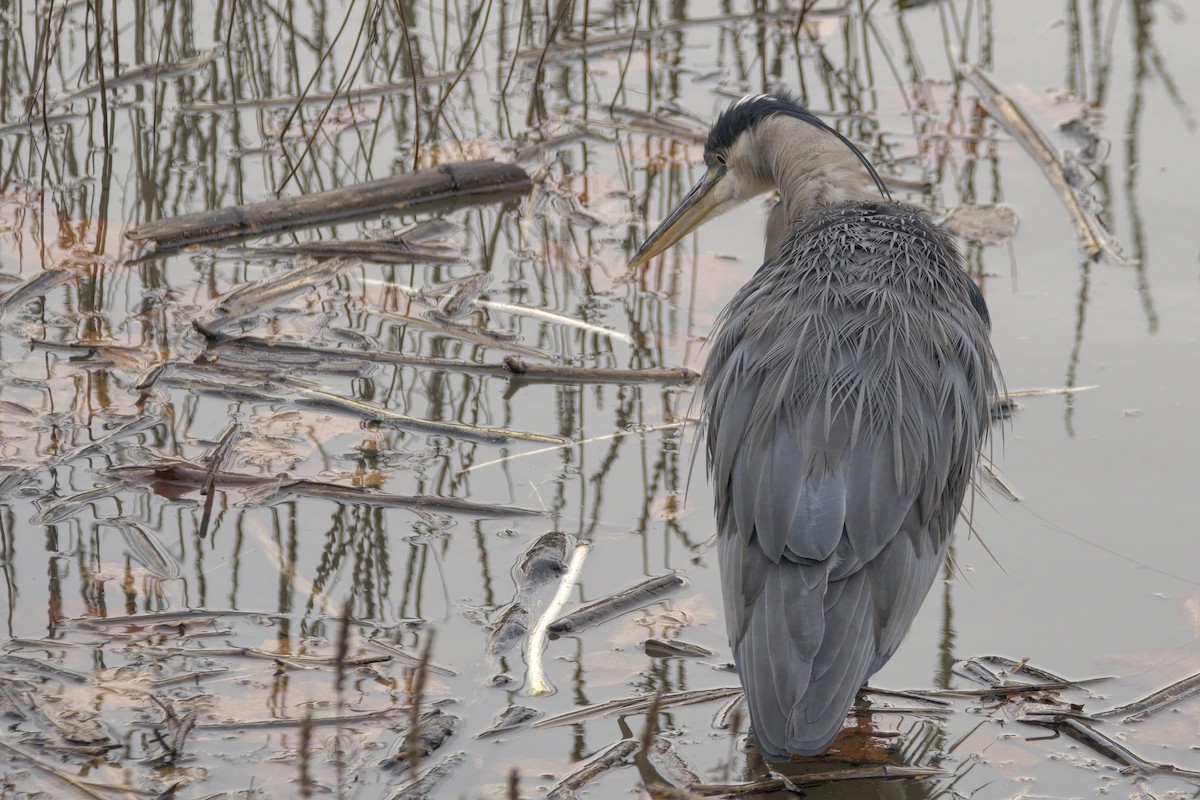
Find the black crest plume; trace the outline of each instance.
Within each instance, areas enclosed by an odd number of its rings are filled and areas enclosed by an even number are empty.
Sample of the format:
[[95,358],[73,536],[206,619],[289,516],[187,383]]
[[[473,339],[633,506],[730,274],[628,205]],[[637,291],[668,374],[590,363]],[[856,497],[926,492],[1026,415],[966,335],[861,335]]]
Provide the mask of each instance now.
[[705,147],[706,151],[728,150],[740,135],[771,116],[784,115],[795,118],[831,134],[851,150],[867,170],[883,197],[891,201],[891,196],[876,169],[858,147],[845,136],[798,103],[795,97],[784,91],[768,95],[749,95],[735,102],[722,112],[710,130]]

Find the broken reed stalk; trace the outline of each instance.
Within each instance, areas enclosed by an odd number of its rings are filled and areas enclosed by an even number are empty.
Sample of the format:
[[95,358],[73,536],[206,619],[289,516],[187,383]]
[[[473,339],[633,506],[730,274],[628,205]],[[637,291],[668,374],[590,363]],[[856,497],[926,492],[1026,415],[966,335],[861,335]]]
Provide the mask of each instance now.
[[517,165],[486,160],[476,160],[437,167],[301,196],[217,209],[148,222],[126,232],[126,237],[136,242],[154,242],[159,249],[178,248],[196,244],[293,229],[389,211],[412,213],[432,208],[445,209],[471,204],[504,200],[528,192],[532,184],[526,171]]
[[204,498],[203,511],[198,534],[200,539],[204,539],[208,531],[214,505],[215,494],[211,491],[216,477],[240,433],[238,421],[234,420],[226,428],[213,451],[208,457],[204,480],[199,492]]
[[1079,242],[1089,259],[1104,253],[1123,265],[1129,260],[1116,249],[1107,232],[1100,229],[1098,220],[1084,209],[1076,192],[1071,185],[1063,162],[1051,144],[1012,100],[1008,97],[977,67],[968,64],[962,67],[961,74],[979,93],[981,102],[990,115],[1014,137],[1037,163],[1058,194],[1074,224]]

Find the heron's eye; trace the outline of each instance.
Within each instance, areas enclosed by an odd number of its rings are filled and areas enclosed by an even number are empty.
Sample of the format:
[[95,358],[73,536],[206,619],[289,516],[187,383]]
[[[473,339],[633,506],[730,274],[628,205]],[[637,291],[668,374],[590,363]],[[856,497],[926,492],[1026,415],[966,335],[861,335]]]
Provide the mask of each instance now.
[[720,152],[716,152],[714,155],[716,161],[721,167],[727,168],[730,166],[727,158],[724,154]]

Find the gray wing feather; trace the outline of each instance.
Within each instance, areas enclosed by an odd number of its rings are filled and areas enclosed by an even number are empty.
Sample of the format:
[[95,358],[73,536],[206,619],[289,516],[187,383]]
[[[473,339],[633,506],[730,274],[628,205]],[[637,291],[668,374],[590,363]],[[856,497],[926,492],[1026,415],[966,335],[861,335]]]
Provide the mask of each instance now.
[[765,757],[821,753],[839,732],[857,690],[893,653],[910,626],[942,562],[986,426],[988,401],[996,374],[985,323],[953,245],[921,215],[895,206],[849,204],[828,209],[789,235],[780,258],[768,262],[731,302],[718,325],[703,380],[709,456],[718,523],[718,546],[728,632],[747,697],[755,741]]

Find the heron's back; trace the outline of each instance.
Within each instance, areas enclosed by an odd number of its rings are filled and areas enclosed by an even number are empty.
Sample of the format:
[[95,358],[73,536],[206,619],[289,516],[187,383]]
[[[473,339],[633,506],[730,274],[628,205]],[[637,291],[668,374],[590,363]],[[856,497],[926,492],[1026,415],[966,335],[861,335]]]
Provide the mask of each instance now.
[[855,202],[826,207],[793,224],[777,253],[739,290],[718,321],[702,382],[710,473],[713,480],[727,626],[749,705],[756,742],[766,757],[821,753],[837,734],[859,687],[890,658],[908,629],[941,565],[986,429],[995,373],[985,306],[949,237],[917,210],[889,203]]

